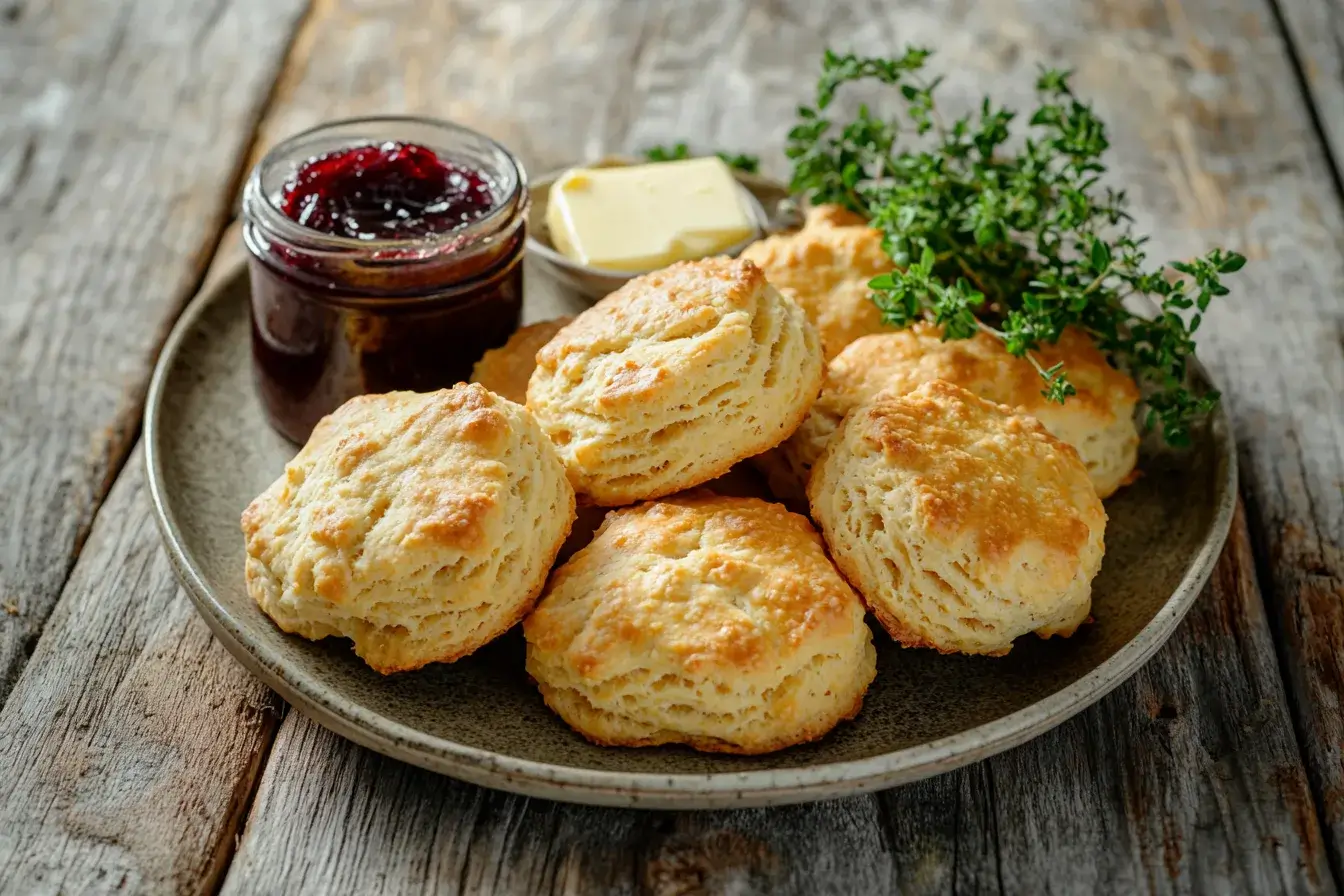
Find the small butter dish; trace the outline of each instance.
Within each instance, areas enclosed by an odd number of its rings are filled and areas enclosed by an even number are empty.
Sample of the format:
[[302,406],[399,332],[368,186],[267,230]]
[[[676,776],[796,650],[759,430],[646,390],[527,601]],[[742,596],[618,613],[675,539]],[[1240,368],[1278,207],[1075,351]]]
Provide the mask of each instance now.
[[[540,262],[543,268],[561,284],[575,291],[588,301],[596,301],[614,291],[634,277],[647,272],[612,270],[580,264],[562,254],[554,245],[547,223],[550,189],[559,177],[576,165],[563,168],[530,181],[531,204],[528,228],[527,251],[532,258]],[[748,216],[755,222],[756,232],[749,238],[727,248],[722,254],[735,256],[753,242],[775,229],[774,219],[787,210],[788,193],[784,186],[768,179],[734,170]],[[642,164],[642,160],[616,156],[577,166],[589,168],[603,168]]]

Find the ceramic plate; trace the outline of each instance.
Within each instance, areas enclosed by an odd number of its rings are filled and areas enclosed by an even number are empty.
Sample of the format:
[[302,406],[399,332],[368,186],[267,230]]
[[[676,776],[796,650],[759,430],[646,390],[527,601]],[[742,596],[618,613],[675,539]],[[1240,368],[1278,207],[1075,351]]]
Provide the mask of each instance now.
[[[240,513],[280,472],[295,449],[269,428],[251,386],[247,278],[241,268],[193,301],[168,340],[151,384],[144,428],[151,494],[170,556],[189,594],[217,636],[242,663],[294,705],[335,732],[381,753],[478,784],[546,798],[606,805],[694,808],[791,803],[881,789],[955,768],[1024,742],[1090,705],[1134,672],[1172,633],[1208,577],[1229,527],[1235,496],[1235,460],[1226,420],[1220,415],[1196,435],[1194,449],[1176,454],[1146,444],[1140,480],[1108,502],[1107,557],[1094,586],[1094,621],[1069,640],[1025,638],[1004,658],[942,656],[927,650],[902,650],[883,634],[877,634],[879,672],[859,716],[819,742],[760,757],[713,756],[675,747],[647,749],[602,748],[587,743],[548,711],[523,670],[523,644],[517,629],[461,662],[385,678],[366,668],[342,639],[315,643],[281,633],[258,609],[244,590]],[[581,302],[543,279],[536,268],[529,270],[526,318],[536,320],[576,311]]]

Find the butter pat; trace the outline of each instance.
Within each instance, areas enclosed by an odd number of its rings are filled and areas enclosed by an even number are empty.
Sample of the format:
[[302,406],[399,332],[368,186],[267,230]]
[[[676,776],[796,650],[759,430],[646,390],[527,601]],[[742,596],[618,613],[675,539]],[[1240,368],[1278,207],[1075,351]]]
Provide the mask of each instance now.
[[559,177],[550,189],[546,219],[553,245],[565,256],[579,264],[619,271],[649,271],[680,261],[718,254],[757,235],[756,225],[744,206],[739,187],[727,165],[717,157],[619,167],[570,170]]

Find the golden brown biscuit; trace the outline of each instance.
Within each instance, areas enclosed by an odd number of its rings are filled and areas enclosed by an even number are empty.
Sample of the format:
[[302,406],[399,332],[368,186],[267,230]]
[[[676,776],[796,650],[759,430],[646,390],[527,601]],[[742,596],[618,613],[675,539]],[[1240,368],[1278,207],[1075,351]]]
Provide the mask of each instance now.
[[836,228],[843,227],[867,227],[867,219],[861,215],[839,205],[831,204],[824,204],[807,208],[804,227],[811,229],[830,227]]
[[520,404],[525,404],[528,381],[536,365],[536,353],[557,334],[573,318],[563,317],[524,326],[515,331],[503,346],[487,351],[473,367],[470,381],[479,383],[495,394]]
[[402,392],[354,398],[319,423],[309,442],[287,466],[283,475],[247,507],[241,519],[247,547],[246,580],[249,593],[281,629],[315,640],[334,635],[352,639],[356,653],[381,674],[460,659],[511,627],[531,608],[574,518],[574,495],[558,456],[528,411],[475,385],[425,394]]
[[524,621],[528,668],[548,705],[581,734],[598,744],[636,746],[681,743],[706,751],[755,754],[817,739],[860,710],[863,695],[875,674],[875,653],[861,603],[830,563],[818,534],[804,517],[758,499],[715,496],[704,492],[612,511],[591,544],[554,572],[538,608]]
[[682,491],[723,474],[736,462],[777,445],[797,427],[820,386],[822,360],[817,334],[797,305],[770,286],[759,268],[749,262],[715,258],[677,264],[633,280],[577,317],[540,351],[528,391],[528,404],[560,452],[576,490],[597,505],[614,506]]
[[770,283],[796,300],[820,332],[825,358],[830,359],[858,337],[885,330],[877,307],[870,301],[868,283],[874,277],[891,271],[894,264],[882,248],[880,232],[867,226],[859,217],[836,206],[820,206],[809,211],[804,229],[792,234],[770,236],[749,246],[740,256],[762,267]]
[[900,395],[927,381],[943,380],[962,387],[987,400],[1019,408],[1040,420],[1051,433],[1076,448],[1100,497],[1107,497],[1127,481],[1136,464],[1139,438],[1133,418],[1139,392],[1133,379],[1112,367],[1086,334],[1068,329],[1056,345],[1043,346],[1035,353],[1044,367],[1062,362],[1078,393],[1062,404],[1049,401],[1042,395],[1042,380],[1030,361],[1009,355],[999,339],[983,332],[968,340],[942,341],[940,328],[921,322],[908,329],[861,337],[829,362],[821,393],[798,430],[780,447],[757,461],[780,500],[796,500],[805,491],[808,472],[842,419],[851,409],[874,400],[879,394]]
[[[732,497],[753,497],[768,501],[773,499],[769,489],[759,473],[746,463],[739,463],[723,475],[704,484],[701,489],[718,495]],[[557,562],[564,562],[576,552],[589,544],[608,513],[608,508],[580,502],[577,508],[577,517],[572,529],[557,558]]]
[[1091,583],[1102,562],[1106,514],[1074,449],[1049,434],[1035,418],[983,400],[956,386],[936,380],[900,397],[858,407],[844,419],[814,467],[807,494],[837,564],[888,632],[905,646],[929,646],[941,651],[1001,655],[1023,634],[1068,636],[1089,616]]

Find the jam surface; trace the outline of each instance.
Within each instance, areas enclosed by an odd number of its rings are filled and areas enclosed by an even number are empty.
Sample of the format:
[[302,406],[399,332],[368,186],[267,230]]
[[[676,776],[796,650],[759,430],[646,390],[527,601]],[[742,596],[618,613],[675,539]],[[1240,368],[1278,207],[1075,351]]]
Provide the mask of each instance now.
[[414,144],[393,141],[340,149],[308,160],[284,186],[279,210],[299,225],[330,235],[363,240],[401,240],[448,234],[481,219],[498,206],[491,182],[481,172],[442,160],[433,150]]

